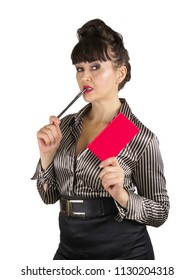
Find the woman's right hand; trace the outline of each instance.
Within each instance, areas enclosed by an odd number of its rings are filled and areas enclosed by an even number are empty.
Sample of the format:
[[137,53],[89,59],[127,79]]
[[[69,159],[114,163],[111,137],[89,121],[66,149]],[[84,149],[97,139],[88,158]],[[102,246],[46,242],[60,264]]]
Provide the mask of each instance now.
[[37,133],[37,137],[39,148],[41,161],[42,169],[46,170],[49,165],[53,160],[60,144],[62,138],[62,134],[59,126],[60,122],[60,121],[57,117],[53,116],[51,116],[49,120],[49,124],[41,128]]

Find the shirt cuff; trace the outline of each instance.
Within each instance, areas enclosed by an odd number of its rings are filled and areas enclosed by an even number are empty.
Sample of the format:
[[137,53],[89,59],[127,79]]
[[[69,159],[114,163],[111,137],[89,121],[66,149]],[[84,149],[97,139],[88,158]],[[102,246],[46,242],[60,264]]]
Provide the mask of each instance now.
[[124,187],[128,193],[129,195],[128,205],[127,208],[123,208],[116,200],[115,203],[118,210],[118,214],[115,217],[116,220],[120,222],[121,221],[124,219],[128,219],[135,220],[139,222],[141,222],[143,221],[145,216],[144,201],[143,197],[142,197],[131,191],[128,188]]
[[54,166],[53,162],[49,165],[47,169],[43,171],[42,169],[40,159],[37,165],[36,170],[32,178],[30,179],[35,180],[39,180],[39,182],[43,184],[44,183],[48,181],[48,180],[50,181],[54,179]]
[[[122,207],[116,200],[114,200],[115,202],[116,208],[117,206],[118,212],[116,216],[115,215],[115,220],[120,222],[121,221],[126,217],[128,211],[129,205],[129,199],[128,202],[128,207],[126,208]],[[124,187],[124,189],[126,189],[128,193],[129,193],[127,189]]]

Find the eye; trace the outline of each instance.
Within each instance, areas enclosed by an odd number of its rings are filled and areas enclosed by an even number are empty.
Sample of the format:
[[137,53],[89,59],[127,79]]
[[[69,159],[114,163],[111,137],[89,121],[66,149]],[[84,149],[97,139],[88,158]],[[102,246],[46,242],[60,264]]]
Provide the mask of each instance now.
[[94,70],[98,70],[100,68],[100,64],[95,64],[91,66],[91,69]]
[[82,72],[83,70],[83,68],[81,67],[76,67],[76,71],[78,72]]

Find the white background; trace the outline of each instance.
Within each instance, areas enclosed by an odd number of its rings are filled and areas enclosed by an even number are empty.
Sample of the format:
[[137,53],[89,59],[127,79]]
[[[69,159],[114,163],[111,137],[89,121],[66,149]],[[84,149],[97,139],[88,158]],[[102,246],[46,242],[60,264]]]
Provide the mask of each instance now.
[[[1,178],[1,201],[0,206],[1,224],[0,237],[1,271],[2,279],[28,279],[20,274],[20,270],[27,265],[35,268],[44,265],[51,269],[58,265],[51,261],[59,243],[58,215],[59,205],[43,205],[36,189],[36,183],[30,179],[34,172],[39,157],[36,139],[36,131],[48,122],[49,115],[57,115],[73,98],[79,90],[75,77],[75,70],[71,63],[70,56],[71,50],[77,42],[76,30],[89,20],[99,17],[114,29],[122,34],[131,58],[132,72],[132,79],[120,93],[120,97],[126,98],[136,116],[158,136],[162,153],[171,205],[170,214],[166,223],[159,228],[148,228],[154,246],[156,258],[150,265],[175,266],[175,275],[163,278],[177,279],[186,275],[186,279],[193,279],[194,238],[195,234],[194,227],[194,157],[194,98],[195,88],[194,83],[195,49],[194,30],[195,22],[193,1],[152,0],[124,1],[93,1],[89,0],[77,1],[46,1],[42,0],[24,1],[14,1],[5,0],[0,2],[0,113],[1,127],[0,146]],[[68,112],[76,112],[85,105],[81,97]],[[106,260],[102,265],[112,268],[117,264]],[[90,262],[77,262],[82,266],[90,266]],[[101,267],[101,262],[97,261],[91,266]],[[123,262],[118,264],[129,266],[134,262]],[[136,262],[136,265],[148,265],[148,262]],[[61,265],[67,266],[71,264],[64,261]]]

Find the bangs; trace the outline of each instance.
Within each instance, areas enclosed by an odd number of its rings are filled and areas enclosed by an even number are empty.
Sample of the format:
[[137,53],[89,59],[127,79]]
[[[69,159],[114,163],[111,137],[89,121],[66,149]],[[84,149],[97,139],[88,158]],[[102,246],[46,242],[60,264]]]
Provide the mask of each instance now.
[[101,39],[96,36],[91,36],[87,38],[87,36],[80,41],[77,44],[74,48],[71,55],[72,63],[73,64],[77,64],[83,62],[104,61],[111,60],[111,58],[108,53],[108,47],[106,43]]

